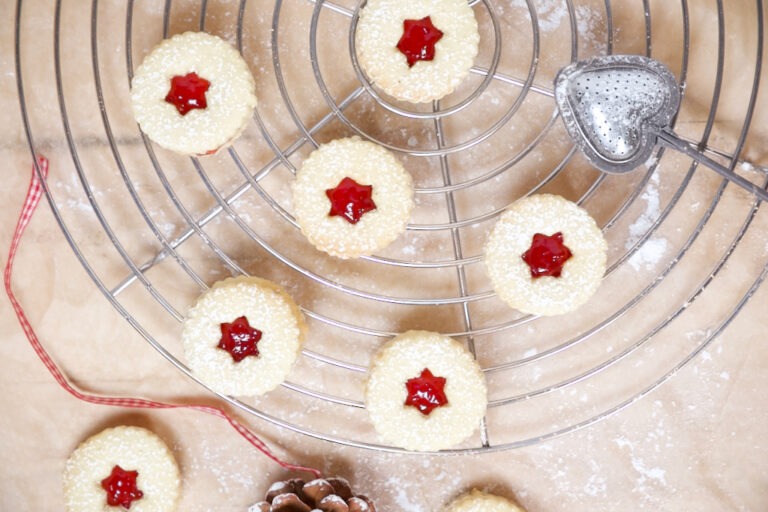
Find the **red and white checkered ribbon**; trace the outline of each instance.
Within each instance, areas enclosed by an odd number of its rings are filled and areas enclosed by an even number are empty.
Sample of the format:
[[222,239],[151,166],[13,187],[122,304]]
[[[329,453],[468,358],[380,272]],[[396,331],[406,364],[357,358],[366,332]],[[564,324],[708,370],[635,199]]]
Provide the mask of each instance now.
[[184,405],[160,402],[140,398],[99,396],[85,393],[70,383],[67,377],[59,368],[42,345],[27,318],[23,309],[12,290],[11,281],[15,256],[25,230],[42,196],[43,188],[40,179],[47,179],[49,164],[45,157],[40,156],[36,159],[40,174],[32,167],[32,177],[23,207],[16,226],[10,248],[7,262],[4,271],[4,281],[5,289],[20,324],[34,351],[60,386],[76,398],[93,404],[132,408],[163,409],[185,408],[203,412],[225,419],[237,432],[262,453],[282,467],[293,471],[308,472],[319,478],[321,474],[317,469],[287,463],[276,457],[261,439],[222,409],[217,407],[202,405]]

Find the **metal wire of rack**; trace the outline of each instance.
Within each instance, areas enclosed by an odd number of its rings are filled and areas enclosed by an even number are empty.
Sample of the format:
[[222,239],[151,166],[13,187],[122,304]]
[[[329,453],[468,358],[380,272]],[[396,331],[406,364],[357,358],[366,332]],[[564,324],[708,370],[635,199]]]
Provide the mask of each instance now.
[[[240,410],[295,432],[345,445],[397,452],[398,448],[380,445],[366,424],[361,385],[368,359],[381,340],[407,328],[433,328],[463,340],[482,364],[490,385],[490,409],[477,438],[447,453],[491,452],[530,445],[592,425],[651,393],[710,345],[737,315],[768,275],[768,258],[755,252],[749,236],[767,221],[759,202],[698,171],[695,163],[662,150],[630,179],[601,176],[577,155],[560,126],[550,83],[558,67],[595,53],[640,53],[664,59],[677,73],[684,99],[676,129],[735,169],[749,135],[760,83],[764,27],[763,2],[755,0],[745,37],[750,68],[737,70],[750,91],[729,89],[729,5],[717,0],[712,27],[693,25],[691,13],[701,2],[682,0],[677,5],[597,0],[551,2],[474,0],[484,42],[467,84],[449,97],[422,108],[390,99],[368,80],[356,59],[354,33],[362,4],[316,0],[223,2],[168,0],[158,9],[130,1],[55,2],[51,15],[51,54],[30,48],[29,1],[17,0],[15,46],[18,94],[30,151],[62,143],[71,157],[71,174],[45,186],[49,205],[68,242],[93,282],[128,323],[174,366],[194,380],[175,342],[185,309],[216,275],[260,273],[282,281],[297,298],[313,329],[298,369],[275,395],[262,400],[220,397]],[[262,88],[252,127],[223,156],[186,159],[157,150],[131,120],[126,95],[137,62],[157,41],[183,29],[209,30],[230,37],[253,67]],[[589,210],[598,220],[611,245],[609,268],[597,297],[577,314],[551,319],[521,315],[499,304],[483,273],[481,247],[486,232],[511,199],[542,191],[564,194]],[[286,190],[301,157],[327,139],[357,133],[395,151],[414,173],[418,205],[404,239],[380,255],[344,263],[314,252],[299,235]],[[697,47],[702,32],[717,31],[716,54],[703,69]],[[46,90],[30,77],[40,62],[48,62],[54,79]],[[723,129],[719,110],[737,97],[737,122]],[[643,253],[662,243],[661,259],[644,265]],[[323,421],[315,411],[331,411],[334,422]],[[729,149],[709,149],[714,138]],[[108,24],[123,19],[122,33]],[[75,37],[66,26],[83,25]],[[706,316],[706,330],[693,331]],[[707,97],[704,108],[692,98]]]

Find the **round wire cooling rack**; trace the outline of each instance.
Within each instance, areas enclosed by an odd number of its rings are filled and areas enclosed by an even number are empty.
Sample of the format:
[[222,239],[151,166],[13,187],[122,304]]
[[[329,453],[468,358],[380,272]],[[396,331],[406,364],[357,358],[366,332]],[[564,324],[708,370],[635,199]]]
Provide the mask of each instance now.
[[[557,70],[572,61],[598,54],[637,53],[661,59],[677,74],[684,99],[674,129],[696,145],[765,186],[765,170],[738,160],[748,143],[760,85],[764,18],[763,3],[681,2],[482,0],[471,3],[481,27],[481,50],[468,80],[448,98],[425,105],[404,104],[389,97],[368,80],[356,59],[354,36],[361,4],[341,1],[274,0],[133,2],[57,0],[51,7],[16,1],[15,61],[21,109],[31,152],[62,150],[58,174],[44,187],[49,204],[70,246],[97,287],[133,328],[178,369],[197,381],[185,365],[178,337],[185,310],[210,283],[229,274],[256,274],[285,284],[310,321],[310,336],[298,366],[283,387],[260,399],[220,397],[241,410],[295,432],[342,444],[394,452],[399,448],[380,445],[366,418],[362,397],[366,366],[383,339],[411,328],[438,330],[463,340],[484,368],[489,384],[490,407],[477,436],[451,452],[487,452],[530,445],[592,425],[652,392],[700,353],[728,326],[768,275],[766,216],[758,201],[682,156],[659,150],[643,169],[621,177],[602,176],[577,154],[559,121],[551,84]],[[185,158],[160,150],[142,135],[130,114],[128,91],[134,69],[143,56],[164,37],[186,30],[204,30],[226,37],[240,49],[257,78],[259,102],[253,122],[231,149],[217,156]],[[498,302],[484,273],[481,246],[493,222],[512,200],[538,192],[558,193],[578,202],[598,220],[609,243],[609,269],[596,298],[573,314],[548,319],[522,315]],[[418,204],[405,236],[379,255],[343,262],[316,251],[303,239],[291,214],[289,185],[299,161],[320,143],[353,133],[394,150],[414,176]],[[45,27],[40,27],[40,10],[50,9]]]

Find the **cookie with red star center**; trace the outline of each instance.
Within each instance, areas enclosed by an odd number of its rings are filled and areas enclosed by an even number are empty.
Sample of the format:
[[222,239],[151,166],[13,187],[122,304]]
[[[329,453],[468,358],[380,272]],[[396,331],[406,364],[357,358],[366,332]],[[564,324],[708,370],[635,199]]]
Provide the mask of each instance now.
[[224,394],[251,396],[261,395],[273,389],[285,380],[299,354],[306,330],[302,314],[292,298],[279,285],[260,278],[243,276],[223,280],[215,284],[197,300],[196,304],[189,310],[182,327],[182,340],[186,359],[194,374],[213,390]]
[[107,429],[87,439],[72,453],[66,463],[63,476],[65,504],[66,512],[102,512],[106,510],[127,510],[139,512],[166,512],[175,510],[180,493],[180,478],[178,466],[170,450],[154,433],[139,427],[121,426]]
[[478,51],[479,39],[478,25],[472,9],[466,0],[369,0],[361,10],[355,36],[356,52],[361,67],[372,83],[386,93],[400,100],[416,103],[426,102],[442,98],[453,91],[468,75]]
[[472,491],[459,497],[450,504],[445,512],[525,512],[524,510],[508,499],[473,489]]
[[511,205],[501,216],[492,230],[484,248],[485,265],[493,286],[500,299],[521,312],[540,315],[555,315],[567,313],[576,309],[588,300],[597,290],[605,273],[607,244],[600,229],[587,211],[560,196],[541,194],[520,199]]
[[394,338],[381,347],[371,363],[365,393],[365,404],[374,427],[383,440],[391,444],[411,450],[431,451],[449,448],[467,439],[478,427],[487,407],[487,393],[484,375],[479,365],[461,343],[447,336],[427,331],[408,331]]
[[307,239],[318,249],[340,258],[353,258],[371,254],[386,247],[404,231],[414,204],[412,178],[390,151],[376,144],[354,137],[334,140],[317,148],[301,164],[292,187],[295,218]]
[[185,32],[162,42],[149,53],[137,69],[131,83],[131,103],[134,116],[143,132],[160,146],[182,154],[197,155],[210,154],[230,145],[245,128],[250,120],[257,102],[254,79],[246,63],[238,51],[222,39],[204,32]]

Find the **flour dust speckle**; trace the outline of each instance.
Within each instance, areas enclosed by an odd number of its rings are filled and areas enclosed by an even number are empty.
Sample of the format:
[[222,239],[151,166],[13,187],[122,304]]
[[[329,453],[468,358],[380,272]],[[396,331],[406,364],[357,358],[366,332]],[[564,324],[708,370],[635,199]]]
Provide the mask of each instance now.
[[[566,4],[560,0],[539,0],[535,2],[535,6],[539,29],[544,32],[552,32],[558,29],[567,17],[568,13]],[[528,6],[525,0],[513,0],[512,7],[519,9],[523,9],[528,13]]]
[[[607,497],[607,483],[606,478],[602,477],[598,473],[593,471],[583,488],[584,494],[594,497]],[[594,461],[592,461],[593,465]]]
[[[630,250],[652,229],[660,214],[659,173],[654,173],[641,197],[645,204],[645,208],[635,222],[629,226],[628,237],[625,243],[625,249]],[[666,239],[659,237],[649,237],[638,249],[629,260],[630,265],[636,270],[651,269],[657,265],[667,251],[668,243]]]
[[581,41],[585,43],[590,52],[597,53],[606,47],[606,43],[598,39],[598,30],[606,25],[602,15],[599,11],[588,6],[576,6],[575,13],[578,33]]
[[651,238],[644,243],[633,255],[629,260],[629,264],[636,270],[640,270],[641,268],[652,269],[656,266],[667,251],[667,247],[668,243],[666,239],[660,238]]
[[[634,486],[635,491],[643,494],[645,501],[649,500],[659,486],[667,487],[666,474],[666,470],[660,467],[650,467],[646,460],[635,453],[635,443],[623,437],[618,437],[613,440],[617,445],[627,453],[631,467],[636,472],[637,476]],[[661,423],[655,434],[665,435],[661,425]]]
[[667,484],[665,477],[666,471],[658,467],[651,468],[647,468],[643,460],[638,457],[633,456],[631,460],[632,467],[637,471],[640,476],[636,482],[639,489],[645,490],[645,484],[649,481],[655,481],[663,485]]

